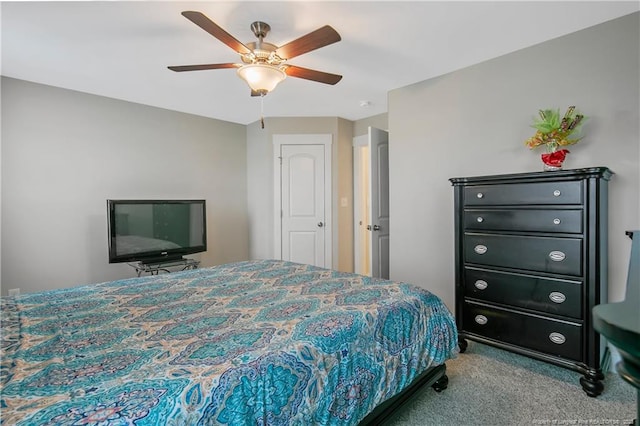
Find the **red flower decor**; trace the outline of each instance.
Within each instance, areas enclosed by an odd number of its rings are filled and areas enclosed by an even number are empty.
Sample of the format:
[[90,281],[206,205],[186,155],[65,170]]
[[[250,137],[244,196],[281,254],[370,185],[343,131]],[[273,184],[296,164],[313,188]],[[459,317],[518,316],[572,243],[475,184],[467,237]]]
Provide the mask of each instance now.
[[569,151],[565,149],[561,149],[554,152],[541,154],[541,156],[543,163],[549,166],[554,167],[561,167]]

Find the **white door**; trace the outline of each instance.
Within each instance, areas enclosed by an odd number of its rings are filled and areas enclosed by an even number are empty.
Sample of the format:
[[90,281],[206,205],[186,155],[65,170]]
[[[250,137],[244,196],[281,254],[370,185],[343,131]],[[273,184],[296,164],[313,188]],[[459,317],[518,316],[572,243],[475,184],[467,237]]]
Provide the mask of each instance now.
[[282,259],[291,261],[319,266],[324,266],[325,227],[324,206],[324,145],[283,145],[281,153],[282,161]]
[[322,267],[331,268],[331,162],[331,135],[274,135],[275,173],[275,200],[275,258]]
[[371,221],[371,266],[372,276],[389,279],[389,171],[389,153],[388,132],[378,129],[369,127],[370,151],[371,190],[370,199],[371,211],[370,215]]

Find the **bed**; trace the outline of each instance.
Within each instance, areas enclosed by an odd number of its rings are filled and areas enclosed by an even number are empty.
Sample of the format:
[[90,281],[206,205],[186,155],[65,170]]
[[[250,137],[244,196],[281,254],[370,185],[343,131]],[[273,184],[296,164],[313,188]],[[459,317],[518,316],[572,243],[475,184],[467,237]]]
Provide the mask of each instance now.
[[425,383],[446,387],[445,362],[457,355],[457,334],[454,317],[438,297],[416,286],[278,260],[263,260],[232,263],[220,266],[2,298],[1,425],[133,424],[140,425],[353,425],[369,421],[386,405],[404,395],[403,390]]

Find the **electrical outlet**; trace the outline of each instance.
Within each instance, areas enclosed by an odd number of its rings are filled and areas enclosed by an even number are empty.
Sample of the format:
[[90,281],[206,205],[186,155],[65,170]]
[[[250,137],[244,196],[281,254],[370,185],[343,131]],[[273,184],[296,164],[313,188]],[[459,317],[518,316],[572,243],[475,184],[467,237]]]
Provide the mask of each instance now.
[[8,295],[11,296],[16,296],[20,295],[20,288],[16,288],[12,289],[9,289],[8,291]]

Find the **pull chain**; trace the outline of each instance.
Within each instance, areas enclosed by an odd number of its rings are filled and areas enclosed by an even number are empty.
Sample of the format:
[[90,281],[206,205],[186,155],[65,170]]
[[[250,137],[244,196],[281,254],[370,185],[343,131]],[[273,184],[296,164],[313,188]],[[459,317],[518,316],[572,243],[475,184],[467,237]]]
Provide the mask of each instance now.
[[264,98],[264,94],[261,94],[260,98],[261,102],[261,115],[260,120],[261,124],[261,128],[264,129],[264,106],[263,102]]

